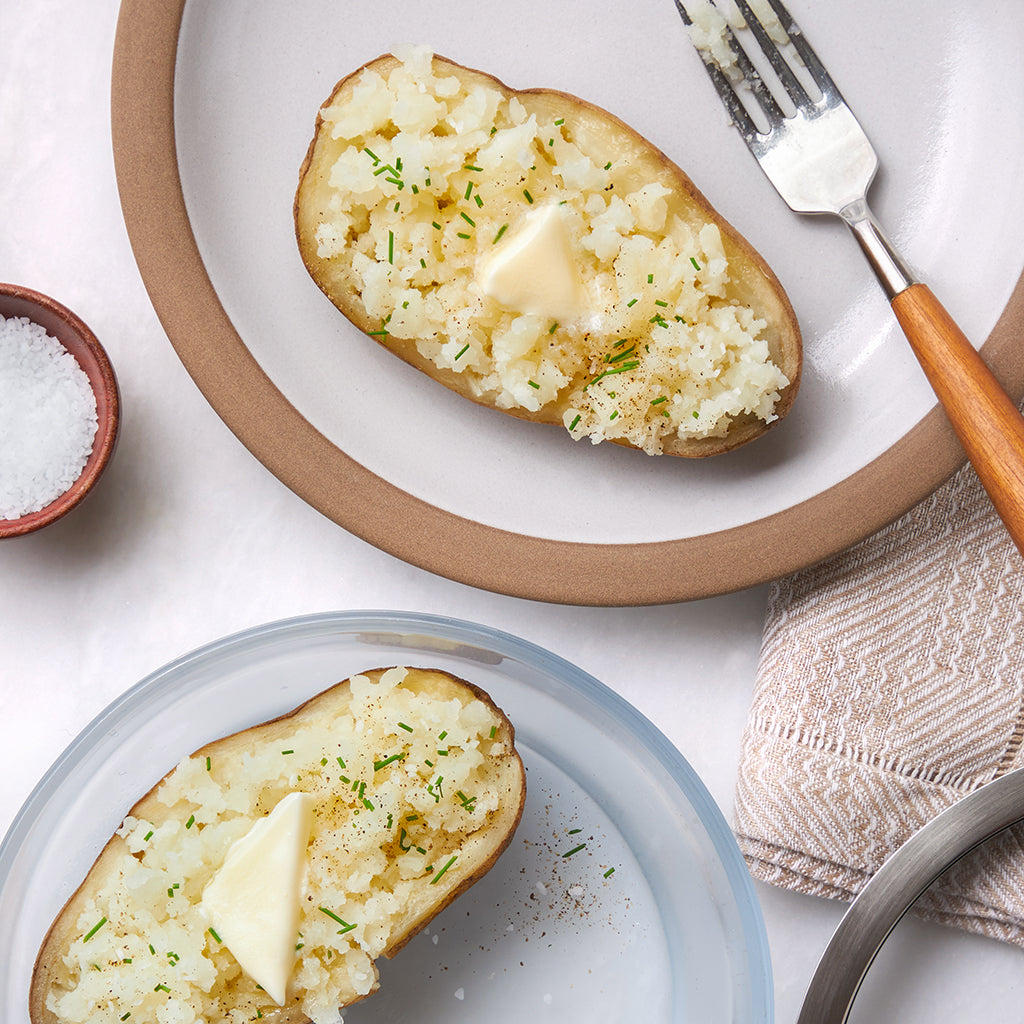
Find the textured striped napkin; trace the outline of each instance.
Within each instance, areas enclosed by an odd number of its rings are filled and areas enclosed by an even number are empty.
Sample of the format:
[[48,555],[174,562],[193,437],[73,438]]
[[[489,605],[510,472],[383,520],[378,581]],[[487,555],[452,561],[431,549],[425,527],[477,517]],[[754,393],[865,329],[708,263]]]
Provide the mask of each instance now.
[[[772,585],[752,708],[744,736],[736,797],[736,834],[754,877],[800,892],[850,900],[881,865],[918,827],[965,795],[1024,762],[1024,563],[989,505],[972,468],[964,468],[929,499],[892,526],[831,561]],[[936,883],[914,908],[920,915],[1024,946],[1024,829],[1017,825],[966,858]]]

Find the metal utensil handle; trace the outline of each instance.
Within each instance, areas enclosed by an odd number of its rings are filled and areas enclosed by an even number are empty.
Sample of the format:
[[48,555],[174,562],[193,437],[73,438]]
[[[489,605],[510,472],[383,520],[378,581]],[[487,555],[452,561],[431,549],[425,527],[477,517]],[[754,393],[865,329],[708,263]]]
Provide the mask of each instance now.
[[863,978],[887,937],[928,886],[954,863],[989,838],[1024,818],[1024,769],[1017,769],[961,799],[915,833],[875,874],[848,909],[820,959],[806,993],[797,1024],[845,1024]]

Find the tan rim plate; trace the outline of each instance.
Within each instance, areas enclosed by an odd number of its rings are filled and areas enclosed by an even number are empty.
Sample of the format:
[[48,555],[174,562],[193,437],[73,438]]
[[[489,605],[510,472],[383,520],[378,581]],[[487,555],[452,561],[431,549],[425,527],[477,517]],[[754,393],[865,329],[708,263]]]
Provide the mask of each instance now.
[[[139,268],[156,311],[178,355],[208,401],[244,445],[291,490],[340,526],[396,557],[453,580],[500,593],[546,601],[586,605],[645,605],[702,598],[742,589],[811,565],[868,536],[922,500],[961,464],[963,456],[942,414],[934,409],[884,454],[822,493],[769,516],[729,529],[676,540],[618,544],[552,540],[483,524],[423,501],[357,462],[321,433],[293,406],[257,362],[227,314],[200,257],[183,195],[176,151],[174,113],[175,63],[185,0],[123,0],[112,67],[112,128],[117,177],[125,220]],[[986,359],[1016,397],[1024,384],[1024,365],[1016,341],[1024,327],[1024,277],[983,345]]]

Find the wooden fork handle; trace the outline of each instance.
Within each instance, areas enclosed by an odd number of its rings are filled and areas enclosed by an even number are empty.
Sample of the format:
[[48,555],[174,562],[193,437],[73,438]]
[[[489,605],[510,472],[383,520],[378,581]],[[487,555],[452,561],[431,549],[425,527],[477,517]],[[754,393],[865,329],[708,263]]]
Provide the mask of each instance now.
[[892,308],[928,379],[991,500],[1019,551],[1024,555],[1024,418],[972,345],[928,287],[917,282],[892,298]]

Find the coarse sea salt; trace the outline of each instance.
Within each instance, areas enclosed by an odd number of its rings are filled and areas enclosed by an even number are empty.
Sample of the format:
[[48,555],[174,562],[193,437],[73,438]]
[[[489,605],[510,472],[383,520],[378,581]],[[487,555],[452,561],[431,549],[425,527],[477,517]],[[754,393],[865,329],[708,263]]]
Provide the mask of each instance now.
[[80,475],[93,447],[98,422],[95,397],[87,376],[72,355],[40,325],[25,317],[0,318],[0,519],[13,519],[42,509],[66,492]]

